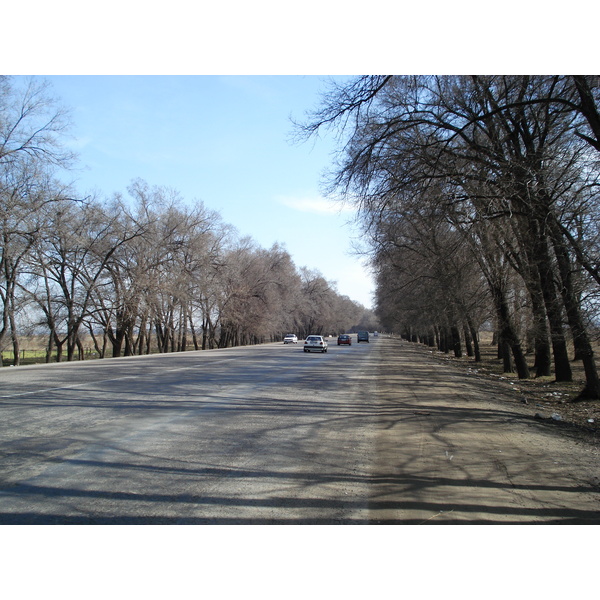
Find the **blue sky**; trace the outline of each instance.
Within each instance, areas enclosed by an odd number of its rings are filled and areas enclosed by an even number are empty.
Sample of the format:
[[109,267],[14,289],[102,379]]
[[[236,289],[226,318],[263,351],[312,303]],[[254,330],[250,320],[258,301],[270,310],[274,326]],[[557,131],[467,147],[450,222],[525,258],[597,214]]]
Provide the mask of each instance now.
[[153,76],[62,76],[44,76],[52,84],[53,92],[72,112],[73,125],[70,146],[80,154],[80,169],[75,174],[77,190],[83,194],[93,191],[109,196],[114,192],[124,193],[133,178],[142,178],[150,184],[171,187],[179,191],[185,200],[199,199],[209,208],[215,210],[242,235],[250,235],[260,246],[268,248],[277,242],[285,245],[297,266],[319,270],[328,280],[334,281],[339,292],[368,307],[372,306],[373,282],[364,260],[351,253],[352,240],[359,235],[350,210],[324,197],[322,191],[323,172],[330,166],[335,143],[332,135],[299,144],[290,142],[294,127],[290,118],[300,119],[319,104],[319,93],[326,88],[326,78],[318,76],[253,76],[249,75]]

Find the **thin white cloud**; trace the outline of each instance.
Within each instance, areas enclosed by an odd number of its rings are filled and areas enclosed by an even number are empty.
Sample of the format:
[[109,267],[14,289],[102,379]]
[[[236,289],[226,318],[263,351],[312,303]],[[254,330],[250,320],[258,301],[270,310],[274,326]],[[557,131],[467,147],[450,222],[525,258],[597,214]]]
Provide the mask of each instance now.
[[85,148],[93,142],[93,139],[89,136],[72,136],[67,142],[68,146],[75,151],[81,150]]
[[290,196],[281,196],[276,199],[279,203],[292,209],[302,212],[323,215],[330,215],[353,212],[353,208],[338,202],[333,201],[319,196],[315,197],[298,196],[294,197]]

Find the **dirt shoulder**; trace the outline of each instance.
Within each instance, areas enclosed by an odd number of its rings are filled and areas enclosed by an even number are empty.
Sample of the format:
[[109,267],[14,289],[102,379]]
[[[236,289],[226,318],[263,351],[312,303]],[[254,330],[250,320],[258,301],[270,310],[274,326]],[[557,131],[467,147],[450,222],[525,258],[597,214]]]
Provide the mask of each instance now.
[[[516,375],[503,373],[501,362],[495,357],[496,349],[485,339],[482,345],[482,361],[478,363],[471,357],[456,358],[451,354],[446,354],[420,344],[409,344],[415,351],[430,356],[434,360],[462,370],[468,375],[490,383],[495,388],[512,393],[513,407],[523,413],[554,426],[558,430],[571,437],[575,437],[600,448],[600,401],[574,401],[586,384],[581,363],[573,362],[572,366],[574,378],[572,382],[556,382],[553,377],[533,378],[526,380],[519,380]],[[511,397],[503,395],[505,399]]]
[[389,524],[598,524],[600,517],[600,448],[596,431],[569,421],[566,410],[559,418],[552,416],[565,399],[554,395],[546,400],[547,390],[535,391],[476,367],[474,363],[439,355],[424,346],[394,339],[385,341],[378,348],[378,374],[375,398],[378,405],[375,463],[372,474],[373,491],[370,509],[372,522]]

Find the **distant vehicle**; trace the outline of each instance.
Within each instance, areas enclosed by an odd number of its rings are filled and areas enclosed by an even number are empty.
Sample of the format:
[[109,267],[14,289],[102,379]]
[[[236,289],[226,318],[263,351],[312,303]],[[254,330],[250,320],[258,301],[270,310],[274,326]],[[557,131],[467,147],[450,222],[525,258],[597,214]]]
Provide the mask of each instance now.
[[318,335],[309,335],[305,341],[304,348],[304,352],[318,351],[323,353],[327,352],[328,345],[326,340],[322,336]]
[[348,334],[343,334],[338,336],[337,343],[339,345],[351,345],[351,338]]
[[284,339],[283,342],[284,344],[293,343],[295,344],[298,343],[298,339],[296,335],[294,334],[287,334]]
[[374,337],[378,337],[379,335],[378,331],[374,331],[373,335]]
[[366,341],[368,344],[369,340],[369,333],[366,331],[362,331],[357,333],[357,343],[359,343],[362,341]]

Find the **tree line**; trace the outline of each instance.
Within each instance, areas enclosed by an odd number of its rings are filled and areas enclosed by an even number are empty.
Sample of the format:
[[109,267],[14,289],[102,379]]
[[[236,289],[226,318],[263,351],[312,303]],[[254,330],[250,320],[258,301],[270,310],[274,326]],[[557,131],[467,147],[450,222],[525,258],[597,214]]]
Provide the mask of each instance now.
[[600,383],[592,347],[598,332],[600,271],[599,191],[600,137],[600,84],[598,76],[361,76],[341,85],[334,83],[323,97],[319,108],[298,125],[299,134],[309,137],[331,127],[340,135],[339,157],[329,174],[328,189],[358,208],[371,259],[377,274],[377,314],[385,328],[460,356],[464,349],[478,361],[478,331],[485,322],[493,323],[505,372],[516,372],[519,378],[553,375],[557,381],[572,381],[572,360],[582,360],[587,380],[579,398],[600,399]]
[[19,364],[22,336],[35,334],[46,338],[46,361],[83,359],[83,339],[91,340],[99,357],[214,348],[281,340],[288,331],[300,335],[337,333],[373,319],[372,312],[336,291],[335,284],[326,280],[318,270],[296,267],[286,249],[277,244],[268,249],[261,248],[249,237],[243,237],[201,202],[184,200],[176,190],[133,179],[128,189],[107,199],[96,196],[79,199],[73,188],[60,182],[58,175],[75,164],[76,157],[64,148],[64,139],[70,125],[67,112],[52,98],[48,84],[32,79],[17,88],[9,77],[0,78],[0,351],[12,348],[15,366]]

